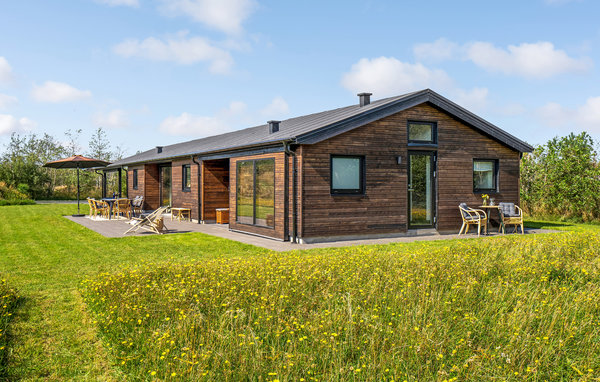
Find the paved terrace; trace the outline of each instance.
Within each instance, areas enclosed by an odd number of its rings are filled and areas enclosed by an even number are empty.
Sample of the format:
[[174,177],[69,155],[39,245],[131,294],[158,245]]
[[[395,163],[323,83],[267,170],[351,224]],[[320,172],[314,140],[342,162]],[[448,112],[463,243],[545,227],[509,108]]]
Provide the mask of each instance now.
[[[212,224],[199,224],[191,222],[170,221],[170,215],[166,214],[164,218],[165,224],[169,230],[169,234],[198,232],[244,243],[276,251],[286,251],[298,249],[337,247],[362,245],[396,243],[435,240],[443,240],[461,238],[477,238],[476,230],[471,230],[469,234],[459,236],[455,234],[440,234],[432,229],[414,230],[403,236],[390,238],[355,240],[345,240],[306,244],[294,244],[287,242],[275,240],[243,233],[229,231],[228,225]],[[80,217],[66,216],[64,217],[106,237],[117,238],[128,236],[147,236],[156,234],[143,230],[139,230],[134,233],[124,234],[131,226],[127,220],[94,220],[87,217]],[[552,230],[536,229],[526,229],[525,234],[557,232]],[[490,228],[490,236],[499,236],[495,229]]]

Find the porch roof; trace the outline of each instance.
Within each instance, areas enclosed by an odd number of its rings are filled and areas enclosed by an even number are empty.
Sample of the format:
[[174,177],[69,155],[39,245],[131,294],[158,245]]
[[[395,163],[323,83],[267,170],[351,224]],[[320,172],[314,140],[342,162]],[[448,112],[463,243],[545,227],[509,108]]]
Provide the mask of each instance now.
[[313,144],[417,105],[427,103],[451,115],[469,126],[519,152],[531,152],[533,147],[437,93],[429,89],[374,101],[362,107],[358,104],[284,120],[279,124],[279,131],[271,133],[267,124],[162,147],[160,151],[155,148],[120,160],[107,167],[107,169],[148,162],[164,161],[180,157],[205,155],[223,152],[230,152],[278,144],[284,141],[299,144]]

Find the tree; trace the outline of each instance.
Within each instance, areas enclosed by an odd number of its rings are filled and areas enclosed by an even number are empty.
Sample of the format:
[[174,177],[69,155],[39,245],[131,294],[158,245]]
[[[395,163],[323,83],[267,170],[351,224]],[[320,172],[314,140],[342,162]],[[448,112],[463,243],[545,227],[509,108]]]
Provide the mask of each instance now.
[[593,139],[586,132],[576,135],[572,133],[564,137],[551,139],[547,144],[536,147],[533,153],[524,155],[521,165],[521,194],[524,205],[530,213],[554,214],[569,218],[577,218],[586,221],[600,218],[600,168],[598,164],[598,157]]
[[93,134],[89,142],[89,151],[88,155],[95,159],[99,159],[107,161],[111,161],[112,154],[109,150],[110,146],[110,142],[108,141],[106,133],[100,126]]

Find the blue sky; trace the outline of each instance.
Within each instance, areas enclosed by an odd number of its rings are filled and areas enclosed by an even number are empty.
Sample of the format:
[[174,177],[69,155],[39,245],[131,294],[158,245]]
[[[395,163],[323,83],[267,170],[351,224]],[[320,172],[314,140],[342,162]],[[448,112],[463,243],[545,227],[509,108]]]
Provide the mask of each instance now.
[[357,103],[356,93],[367,90],[376,99],[429,87],[529,143],[540,144],[555,136],[584,130],[600,141],[600,22],[600,2],[590,0],[472,1],[334,1],[185,0],[82,0],[64,1],[30,0],[5,2],[0,13],[0,125],[0,144],[6,143],[11,133],[48,133],[62,141],[66,130],[82,129],[81,145],[84,152],[94,129],[104,127],[112,144],[130,154],[159,145],[169,144],[265,123],[269,119],[282,119]]

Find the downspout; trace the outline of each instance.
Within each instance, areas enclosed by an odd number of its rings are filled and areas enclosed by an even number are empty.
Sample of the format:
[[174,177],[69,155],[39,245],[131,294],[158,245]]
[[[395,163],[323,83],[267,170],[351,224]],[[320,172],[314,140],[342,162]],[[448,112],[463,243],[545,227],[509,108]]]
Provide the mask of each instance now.
[[[293,159],[292,164],[292,232],[291,243],[298,243],[297,232],[297,163],[297,157],[295,151],[291,150],[289,145],[289,141],[283,141],[284,150],[286,157],[286,166],[287,164],[287,158],[291,155]],[[287,192],[289,189],[285,191]]]
[[202,218],[201,208],[202,204],[201,195],[202,195],[201,190],[202,185],[201,182],[201,162],[203,161],[197,162],[194,157],[195,156],[191,156],[192,162],[194,162],[197,166],[197,196],[198,206],[197,204],[198,212],[198,224],[201,224]]

